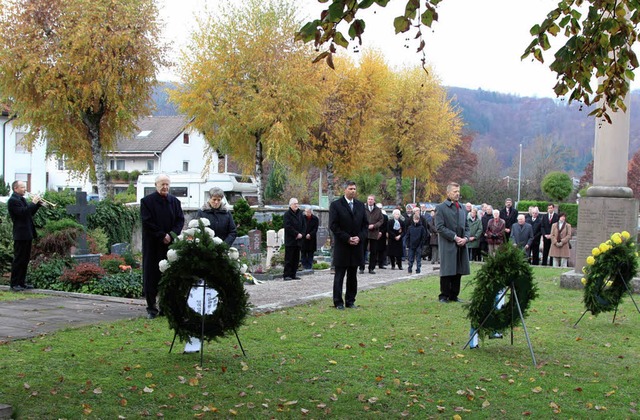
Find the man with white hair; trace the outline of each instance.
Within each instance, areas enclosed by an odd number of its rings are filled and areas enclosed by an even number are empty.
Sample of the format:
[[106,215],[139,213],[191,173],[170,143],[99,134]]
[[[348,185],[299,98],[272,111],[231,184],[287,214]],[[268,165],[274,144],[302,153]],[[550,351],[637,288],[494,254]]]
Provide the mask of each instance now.
[[300,260],[300,254],[304,229],[304,224],[303,215],[299,208],[298,198],[291,198],[289,201],[289,208],[283,217],[283,222],[285,234],[285,242],[284,240],[285,252],[283,278],[285,281],[292,280],[298,280],[301,278],[297,276],[297,271]]
[[511,237],[511,241],[513,245],[523,250],[528,256],[530,251],[531,245],[533,241],[533,230],[531,225],[525,222],[525,215],[520,213],[517,217],[517,223],[512,226]]
[[148,318],[153,319],[159,315],[156,299],[158,292],[158,286],[161,275],[159,268],[159,262],[166,258],[168,248],[172,241],[171,231],[179,236],[184,226],[184,217],[180,201],[174,196],[169,193],[170,185],[170,178],[165,174],[159,174],[155,181],[156,191],[142,198],[140,202],[140,210],[142,226],[143,292],[146,298]]

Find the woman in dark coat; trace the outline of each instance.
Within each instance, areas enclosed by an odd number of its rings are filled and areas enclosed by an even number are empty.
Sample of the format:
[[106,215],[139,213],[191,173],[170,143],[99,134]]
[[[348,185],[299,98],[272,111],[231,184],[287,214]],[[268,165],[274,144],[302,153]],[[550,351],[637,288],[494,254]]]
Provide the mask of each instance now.
[[317,248],[317,233],[319,226],[319,221],[318,217],[314,215],[311,207],[307,206],[304,211],[304,224],[303,237],[301,249],[301,262],[304,269],[309,270],[313,269],[313,258]]
[[404,224],[401,220],[401,215],[400,210],[396,209],[393,212],[393,217],[389,220],[387,230],[387,236],[388,240],[387,245],[387,254],[389,257],[391,265],[391,269],[394,269],[397,262],[398,269],[402,270],[403,242],[405,232],[405,228]]
[[218,187],[214,187],[209,190],[210,198],[197,213],[197,218],[207,218],[210,222],[210,228],[214,230],[215,236],[221,239],[231,247],[237,236],[236,226],[231,213],[226,210],[223,205],[224,197],[224,191]]

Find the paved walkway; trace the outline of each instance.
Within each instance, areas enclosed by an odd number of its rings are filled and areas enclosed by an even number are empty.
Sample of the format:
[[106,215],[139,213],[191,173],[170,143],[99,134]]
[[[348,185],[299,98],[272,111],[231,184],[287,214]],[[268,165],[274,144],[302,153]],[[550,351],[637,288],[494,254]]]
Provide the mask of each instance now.
[[[126,299],[74,293],[69,293],[38,290],[30,290],[21,292],[22,299],[4,301],[0,301],[0,344],[9,341],[34,337],[61,329],[146,316],[144,299]],[[263,312],[296,305],[318,299],[327,298],[327,305],[332,305],[331,301],[333,277],[329,270],[302,275],[302,280],[285,282],[281,279],[269,281],[255,285],[246,285],[254,310]],[[424,276],[437,274],[439,266],[427,263],[422,266],[423,274],[410,276],[406,270],[378,270],[376,274],[364,274],[358,276],[358,291],[366,290]],[[42,298],[29,298],[30,293],[43,293],[49,295]],[[9,287],[0,285],[0,290],[7,294]]]

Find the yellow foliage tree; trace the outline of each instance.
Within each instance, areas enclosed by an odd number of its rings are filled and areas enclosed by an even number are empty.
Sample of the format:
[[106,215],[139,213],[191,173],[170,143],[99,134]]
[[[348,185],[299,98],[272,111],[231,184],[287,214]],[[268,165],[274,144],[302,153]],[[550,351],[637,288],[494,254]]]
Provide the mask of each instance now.
[[297,10],[292,1],[249,0],[241,3],[231,2],[220,5],[215,14],[211,12],[201,20],[188,49],[184,51],[181,70],[182,86],[171,93],[171,97],[178,105],[180,110],[193,119],[193,126],[203,133],[213,148],[232,155],[246,172],[253,166],[258,188],[258,205],[264,205],[263,168],[266,158],[282,162],[291,167],[298,167],[302,161],[297,143],[309,138],[309,127],[314,124],[320,114],[319,66],[312,65],[313,50],[303,44],[294,42],[293,34],[300,23],[296,18]]
[[113,146],[118,136],[131,134],[134,130],[136,118],[149,112],[151,88],[156,80],[157,66],[164,63],[164,49],[157,42],[160,28],[157,19],[157,9],[153,0],[4,0],[0,14],[0,32],[4,35],[0,46],[0,100],[9,104],[19,124],[31,128],[27,140],[32,144],[46,137],[48,153],[65,156],[70,168],[85,172],[92,162],[97,179],[99,198],[105,198],[107,193],[104,173],[103,152]]
[[376,145],[371,149],[379,153],[376,160],[381,167],[386,166],[392,173],[396,181],[396,205],[402,205],[402,176],[413,177],[425,184],[425,191],[427,196],[435,192],[436,184],[430,182],[439,167],[450,158],[449,153],[460,142],[462,123],[459,114],[447,98],[445,90],[432,75],[421,68],[402,69],[394,75],[391,85],[384,100],[385,106],[377,117],[379,134]]

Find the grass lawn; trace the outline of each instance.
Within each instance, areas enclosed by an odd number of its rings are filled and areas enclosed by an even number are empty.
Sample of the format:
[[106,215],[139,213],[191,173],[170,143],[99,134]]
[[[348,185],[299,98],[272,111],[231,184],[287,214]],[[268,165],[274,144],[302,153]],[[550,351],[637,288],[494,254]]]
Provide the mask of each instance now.
[[[163,416],[170,419],[195,418],[353,418],[360,417],[391,418],[590,418],[615,419],[636,417],[640,398],[637,361],[640,355],[640,316],[628,297],[620,306],[615,325],[611,313],[584,317],[576,329],[572,327],[583,311],[581,291],[559,289],[559,270],[538,267],[534,271],[541,295],[533,302],[526,322],[538,365],[534,367],[522,328],[515,328],[513,346],[508,331],[503,340],[484,340],[479,350],[461,350],[468,339],[469,324],[462,304],[437,302],[439,278],[428,277],[358,294],[359,310],[336,311],[328,298],[306,305],[249,317],[245,326],[238,331],[248,357],[243,356],[234,336],[206,344],[204,368],[199,366],[200,354],[183,355],[180,342],[170,355],[168,351],[173,335],[164,318],[152,320],[140,319],[63,331],[52,335],[0,346],[1,374],[0,403],[12,404],[19,418],[131,418]],[[472,277],[463,278],[462,299],[471,295],[472,289],[463,285]]]
[[45,294],[17,292],[0,290],[0,302],[5,301],[12,301],[28,299],[45,298],[50,297]]

